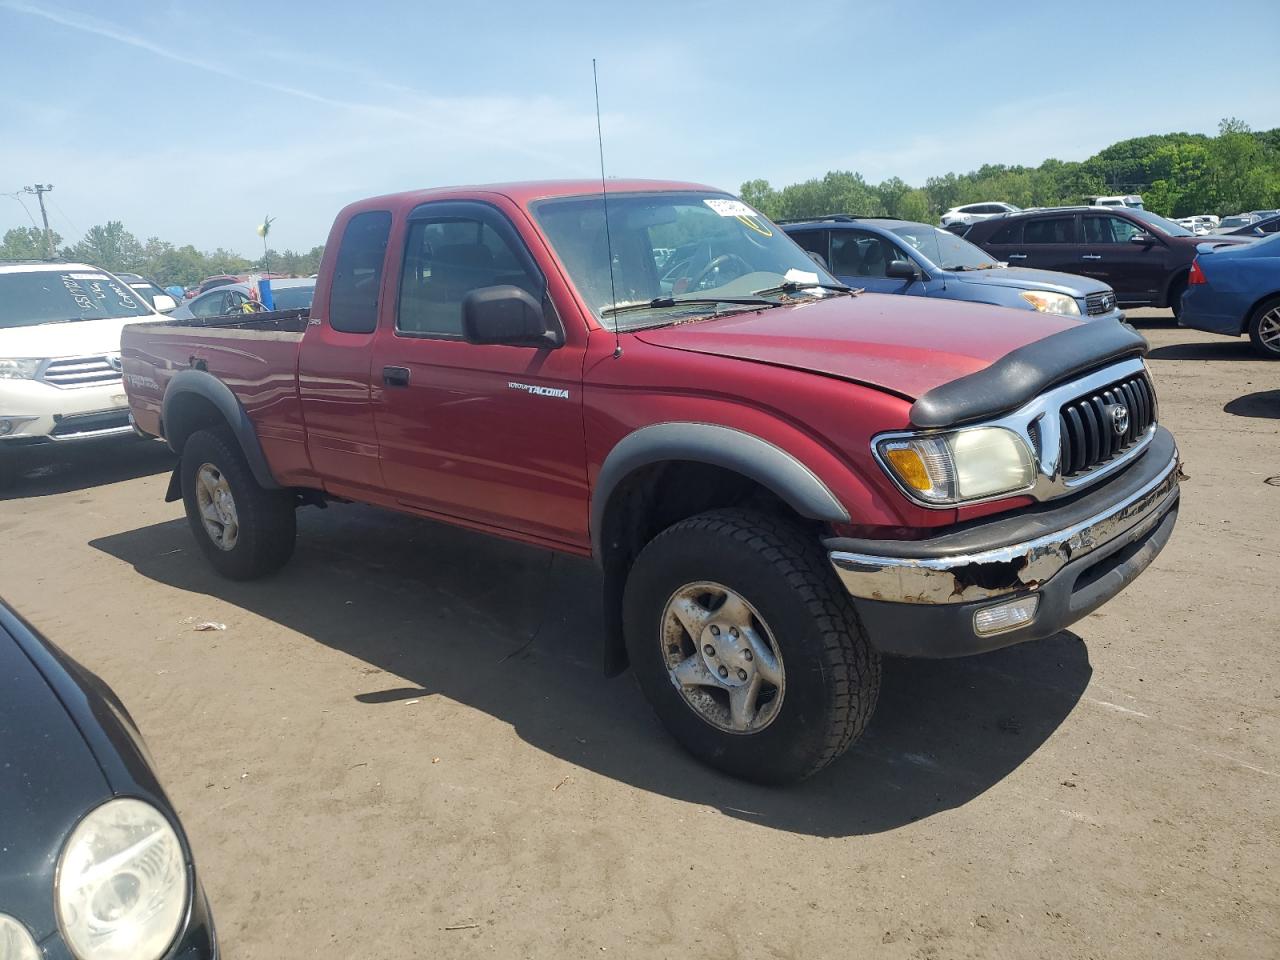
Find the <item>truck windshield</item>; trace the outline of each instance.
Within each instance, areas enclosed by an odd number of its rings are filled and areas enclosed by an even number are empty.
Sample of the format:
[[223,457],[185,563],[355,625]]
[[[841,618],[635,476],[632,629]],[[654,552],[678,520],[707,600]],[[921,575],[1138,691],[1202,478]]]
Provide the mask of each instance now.
[[[608,234],[601,195],[544,200],[533,206],[533,213],[584,301],[605,328],[624,330],[678,322],[719,312],[719,304],[755,299],[757,308],[779,302],[762,299],[762,292],[809,299],[832,294],[817,284],[839,287],[839,283],[778,228],[745,203],[723,194],[674,192],[650,194],[608,194]],[[613,254],[612,278],[608,253],[611,246]]]
[[998,267],[999,263],[980,248],[949,231],[943,230],[925,224],[912,223],[890,229],[901,238],[935,266],[944,270],[978,270]]
[[149,317],[154,315],[141,295],[121,281],[103,272],[80,270],[29,270],[0,273],[0,329],[30,326],[49,323],[111,318]]

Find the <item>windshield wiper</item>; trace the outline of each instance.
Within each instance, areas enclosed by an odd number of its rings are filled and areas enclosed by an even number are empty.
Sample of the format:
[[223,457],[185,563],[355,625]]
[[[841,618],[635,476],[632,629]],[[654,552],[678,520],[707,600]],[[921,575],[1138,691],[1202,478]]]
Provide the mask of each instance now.
[[623,313],[648,309],[661,309],[687,305],[730,304],[754,306],[778,306],[776,302],[760,296],[748,297],[691,297],[683,298],[659,297],[651,300],[627,303],[606,307],[601,311],[603,315],[611,316]]
[[825,284],[817,282],[809,282],[786,281],[776,286],[752,292],[756,296],[764,296],[793,293],[809,289],[821,289],[852,294],[853,290],[849,286],[841,284]]

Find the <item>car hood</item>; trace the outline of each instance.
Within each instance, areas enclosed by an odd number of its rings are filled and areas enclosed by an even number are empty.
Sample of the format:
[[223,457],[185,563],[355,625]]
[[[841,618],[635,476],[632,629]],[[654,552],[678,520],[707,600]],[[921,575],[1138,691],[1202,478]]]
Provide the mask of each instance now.
[[56,358],[114,353],[120,352],[121,330],[130,323],[162,321],[166,318],[158,314],[145,317],[105,318],[0,329],[0,358]]
[[4,630],[0,631],[0,745],[0,910],[20,919],[39,940],[55,931],[53,887],[56,864],[63,842],[83,815],[112,795],[106,777],[81,733],[49,683],[20,646]]
[[958,282],[968,284],[1009,288],[1021,290],[1043,290],[1064,294],[1073,298],[1106,291],[1110,289],[1108,284],[1093,278],[1052,271],[1018,267],[1001,268],[960,272],[948,274],[947,284]]
[[985,368],[1014,349],[1077,325],[1079,321],[1047,314],[986,305],[862,293],[855,297],[841,296],[704,321],[639,331],[636,337],[657,346],[798,369],[874,386],[913,400],[935,387]]

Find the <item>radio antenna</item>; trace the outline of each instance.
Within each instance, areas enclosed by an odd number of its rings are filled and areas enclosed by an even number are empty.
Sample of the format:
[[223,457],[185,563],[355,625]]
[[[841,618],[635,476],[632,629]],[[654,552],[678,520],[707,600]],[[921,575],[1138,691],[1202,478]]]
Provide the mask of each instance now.
[[617,300],[608,205],[599,96],[597,60],[593,58],[592,63],[596,113],[603,207],[612,304],[611,318],[614,326],[615,342],[614,359],[621,358],[622,350],[618,325]]

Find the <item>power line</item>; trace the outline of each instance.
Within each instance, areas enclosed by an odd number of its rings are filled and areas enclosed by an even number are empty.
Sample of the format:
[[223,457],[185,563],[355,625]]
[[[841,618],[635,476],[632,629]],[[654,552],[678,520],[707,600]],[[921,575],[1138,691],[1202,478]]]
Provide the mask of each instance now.
[[79,229],[64,212],[57,201],[50,197],[50,201],[53,205],[55,209],[64,221],[71,229],[72,233],[78,235],[82,233]]
[[14,199],[21,205],[32,224],[37,229],[39,229],[39,225],[35,220],[30,211],[26,206],[19,193],[5,193],[3,195]]

